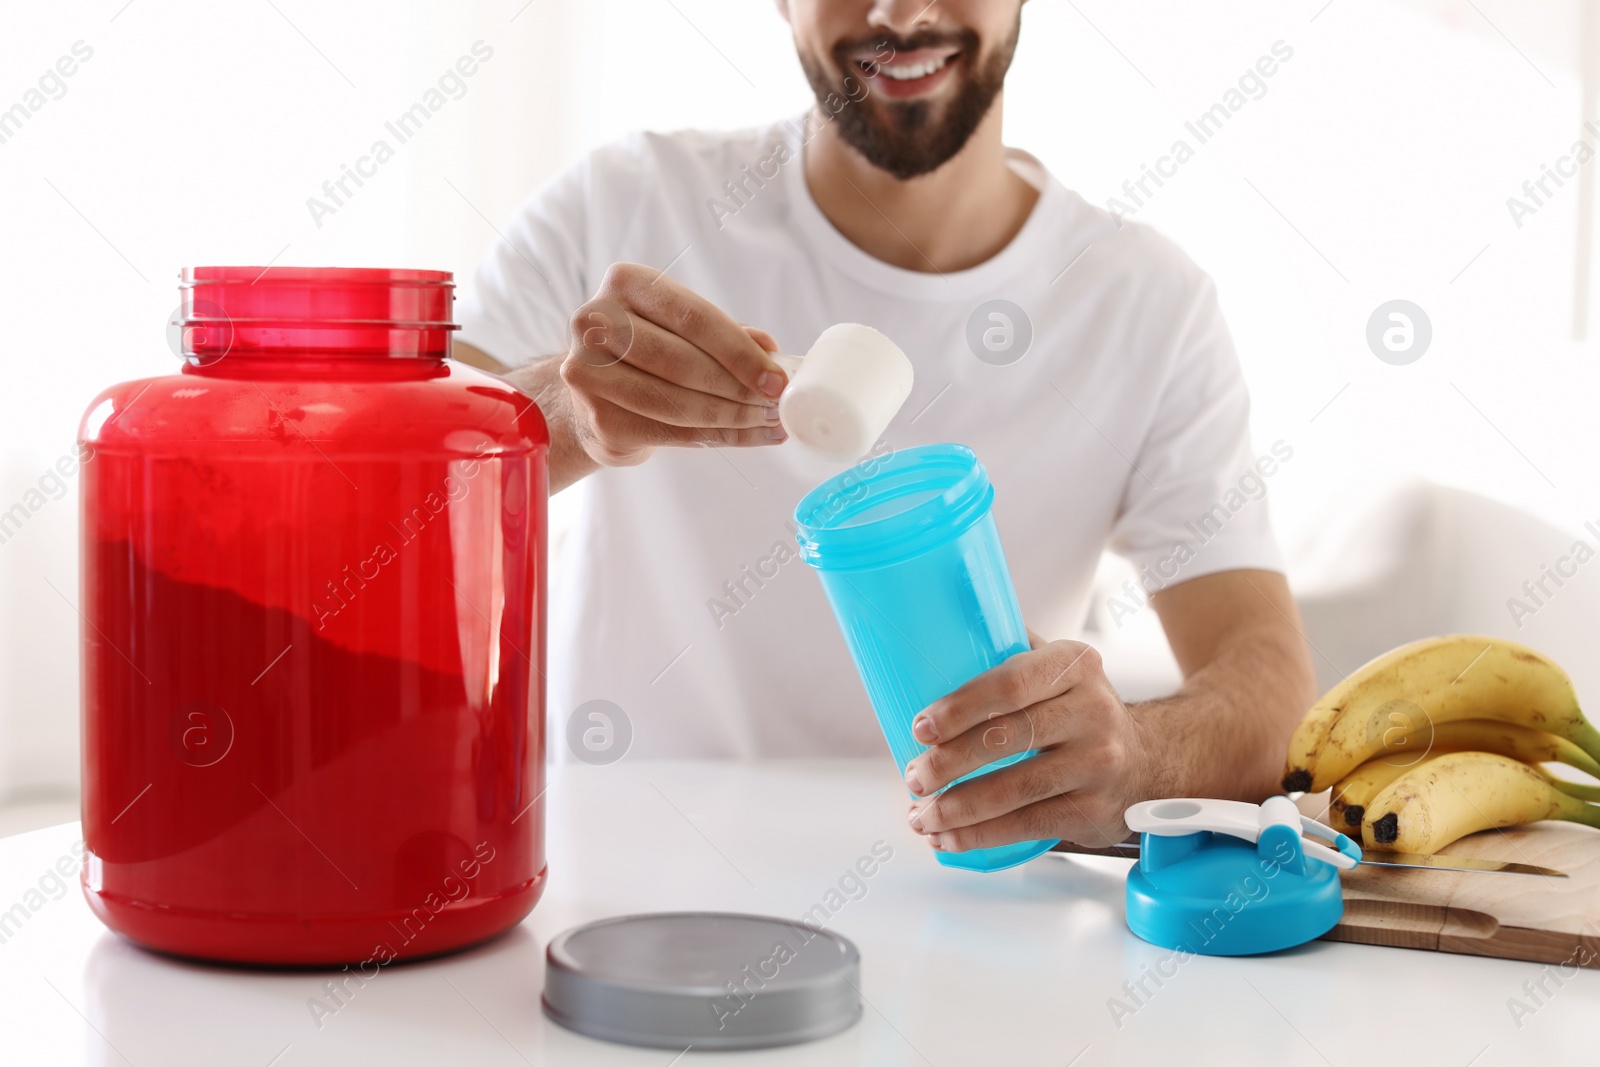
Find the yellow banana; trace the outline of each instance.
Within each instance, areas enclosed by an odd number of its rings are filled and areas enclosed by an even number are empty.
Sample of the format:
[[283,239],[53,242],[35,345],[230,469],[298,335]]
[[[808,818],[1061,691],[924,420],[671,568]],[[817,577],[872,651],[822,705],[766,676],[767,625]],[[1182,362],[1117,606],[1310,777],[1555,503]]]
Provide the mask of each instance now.
[[1331,729],[1350,703],[1358,698],[1367,678],[1389,671],[1413,653],[1409,645],[1382,654],[1352,673],[1317,700],[1304,716],[1291,737],[1283,786],[1287,792],[1309,791],[1312,780],[1312,773],[1328,740]]
[[1366,807],[1362,824],[1363,845],[1369,849],[1432,854],[1466,835],[1483,830],[1551,819],[1574,821],[1600,828],[1600,805],[1589,804],[1556,789],[1539,770],[1517,760],[1494,753],[1462,752],[1443,754],[1409,771],[1381,790]]
[[1415,768],[1438,758],[1439,754],[1415,755],[1394,754],[1369,761],[1363,764],[1333,786],[1330,799],[1328,820],[1332,827],[1357,839],[1361,837],[1361,829],[1365,808],[1375,796],[1390,784]]
[[1436,753],[1455,751],[1487,751],[1509,756],[1531,764],[1554,762],[1565,763],[1600,780],[1600,762],[1566,738],[1533,727],[1489,719],[1463,719],[1438,724],[1429,731],[1426,727],[1406,739],[1403,749]]
[[[1332,787],[1329,805],[1329,824],[1352,837],[1359,838],[1366,807],[1380,791],[1401,777],[1449,752],[1481,751],[1467,742],[1474,739],[1502,740],[1502,730],[1522,730],[1527,729],[1479,720],[1467,720],[1440,727],[1433,735],[1433,751],[1411,755],[1395,753],[1367,761]],[[1600,785],[1573,782],[1557,777],[1540,766],[1533,769],[1551,785],[1570,796],[1589,801],[1600,801]],[[1530,763],[1544,762],[1552,758],[1546,754],[1551,746],[1540,744],[1537,738],[1531,738],[1524,754],[1499,750],[1499,754]],[[1495,730],[1446,733],[1450,727],[1481,724]]]
[[1464,719],[1490,719],[1547,731],[1569,741],[1593,759],[1600,760],[1600,733],[1585,719],[1569,677],[1554,662],[1530,649],[1505,639],[1467,635],[1454,635],[1417,641],[1380,657],[1352,674],[1313,708],[1312,734],[1324,729],[1319,708],[1326,702],[1338,708],[1319,743],[1294,746],[1283,784],[1286,790],[1315,792],[1327,788],[1373,757],[1401,746],[1406,738],[1417,731]]
[[1314,767],[1334,722],[1343,711],[1341,691],[1346,683],[1341,683],[1316,703],[1307,712],[1291,736],[1285,774],[1282,784],[1286,792],[1306,791],[1311,781],[1311,775],[1305,768]]

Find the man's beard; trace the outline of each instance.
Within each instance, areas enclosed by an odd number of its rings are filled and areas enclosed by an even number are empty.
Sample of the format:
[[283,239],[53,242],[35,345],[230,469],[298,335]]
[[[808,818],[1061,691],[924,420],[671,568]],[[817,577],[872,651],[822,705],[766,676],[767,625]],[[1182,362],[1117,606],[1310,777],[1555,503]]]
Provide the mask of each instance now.
[[[933,172],[961,150],[986,115],[1001,90],[1014,54],[1020,31],[1020,16],[1010,35],[985,57],[977,57],[978,38],[970,29],[957,34],[921,35],[902,40],[885,37],[841,42],[832,50],[835,65],[849,74],[835,82],[832,73],[803,53],[798,57],[816,97],[826,110],[829,95],[848,100],[835,119],[840,137],[870,163],[902,180]],[[969,71],[941,111],[927,100],[894,101],[859,92],[863,76],[853,56],[862,54],[864,43],[878,56],[891,48],[897,53],[938,46],[957,46],[962,54],[954,61],[969,64]],[[958,70],[951,77],[963,77]]]

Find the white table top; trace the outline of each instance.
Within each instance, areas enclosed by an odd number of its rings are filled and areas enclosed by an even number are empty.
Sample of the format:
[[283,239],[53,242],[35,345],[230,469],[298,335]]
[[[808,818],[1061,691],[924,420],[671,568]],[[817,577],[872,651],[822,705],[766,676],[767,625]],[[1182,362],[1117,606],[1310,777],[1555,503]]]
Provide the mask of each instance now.
[[[389,966],[318,1026],[308,1005],[328,976],[314,972],[258,972],[182,963],[140,950],[99,926],[74,884],[6,931],[0,947],[0,1059],[9,1064],[239,1065],[285,1067],[315,1064],[626,1064],[917,1065],[929,1067],[1208,1062],[1275,1066],[1409,1062],[1450,1065],[1593,1062],[1600,1007],[1600,972],[1560,975],[1534,964],[1321,942],[1265,958],[1173,961],[1172,954],[1133,938],[1123,923],[1124,859],[1048,856],[1011,871],[986,876],[941,868],[904,824],[904,795],[885,760],[555,766],[549,796],[549,890],[517,930],[480,948],[441,960]],[[858,898],[841,906],[826,927],[854,940],[862,954],[863,1019],[841,1035],[810,1044],[758,1053],[674,1052],[613,1046],[571,1033],[545,1019],[539,1007],[545,944],[560,930],[601,917],[655,910],[735,910],[797,918],[839,885],[839,878],[880,839],[895,850]],[[26,895],[77,839],[75,823],[0,840],[0,912],[41,900]],[[1122,987],[1158,964],[1172,976],[1134,1003]],[[1508,1000],[1536,1005],[1522,986],[1543,979],[1547,993],[1533,1014],[1514,1019]],[[1113,997],[1137,1009],[1115,1020]]]

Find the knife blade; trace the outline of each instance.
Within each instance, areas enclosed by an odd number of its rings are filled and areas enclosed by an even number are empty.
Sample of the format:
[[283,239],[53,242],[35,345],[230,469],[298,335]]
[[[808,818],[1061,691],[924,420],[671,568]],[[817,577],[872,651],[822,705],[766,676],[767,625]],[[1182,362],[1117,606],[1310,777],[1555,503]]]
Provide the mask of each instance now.
[[1525,863],[1456,856],[1384,852],[1362,849],[1362,865],[1404,868],[1473,872],[1504,873],[1566,878],[1567,873],[1559,870]]
[[[1362,849],[1362,864],[1369,866],[1475,873],[1500,873],[1564,878],[1569,876],[1563,871],[1524,863],[1457,856],[1384,852]],[[1077,846],[1063,841],[1050,850],[1058,854],[1104,855],[1131,858],[1138,858],[1140,851],[1138,839],[1106,847]]]

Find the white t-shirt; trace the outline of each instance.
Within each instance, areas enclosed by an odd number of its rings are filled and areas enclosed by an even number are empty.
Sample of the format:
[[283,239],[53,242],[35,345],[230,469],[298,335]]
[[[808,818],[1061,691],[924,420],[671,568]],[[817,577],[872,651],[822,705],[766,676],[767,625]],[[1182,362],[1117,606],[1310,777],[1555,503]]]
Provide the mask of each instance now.
[[[1012,151],[1011,165],[1041,191],[1031,215],[1007,248],[975,268],[944,273],[903,270],[869,256],[836,231],[810,196],[801,161],[807,127],[795,120],[737,133],[640,134],[599,150],[556,177],[529,199],[484,261],[460,304],[461,337],[510,366],[568,350],[568,319],[617,260],[655,266],[739,320],[771,331],[785,351],[802,354],[829,324],[851,321],[873,326],[896,341],[915,365],[915,387],[883,439],[892,448],[946,441],[970,445],[996,486],[995,515],[1025,619],[1048,638],[1077,636],[1100,553],[1107,546],[1166,583],[1233,568],[1281,569],[1263,502],[1240,495],[1239,480],[1252,469],[1246,388],[1208,276],[1148,226],[1116,221],[1062,186],[1031,156]],[[549,743],[555,758],[566,760],[568,719],[583,702],[602,698],[620,707],[632,724],[632,756],[759,757],[882,753],[885,743],[816,576],[795,555],[789,521],[801,495],[841,468],[788,443],[758,449],[661,448],[641,466],[599,470],[572,487],[575,526],[551,579],[548,636]],[[990,352],[1006,342],[1005,320],[976,315],[977,357],[967,335],[977,308],[996,299],[1021,308],[1032,335],[1021,359],[1022,330],[1013,329],[1010,351]]]

